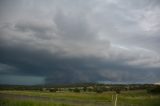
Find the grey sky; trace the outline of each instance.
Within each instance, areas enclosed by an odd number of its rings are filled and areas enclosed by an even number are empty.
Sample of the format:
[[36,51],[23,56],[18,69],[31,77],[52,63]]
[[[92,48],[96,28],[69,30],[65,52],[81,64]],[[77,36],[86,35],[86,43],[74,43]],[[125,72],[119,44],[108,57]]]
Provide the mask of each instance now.
[[19,0],[1,0],[0,3],[0,83],[5,84],[40,84],[49,83],[53,84],[61,83],[94,82],[102,81],[137,83],[154,83],[160,81],[160,51],[159,46],[160,34],[160,4],[159,0],[86,0]]

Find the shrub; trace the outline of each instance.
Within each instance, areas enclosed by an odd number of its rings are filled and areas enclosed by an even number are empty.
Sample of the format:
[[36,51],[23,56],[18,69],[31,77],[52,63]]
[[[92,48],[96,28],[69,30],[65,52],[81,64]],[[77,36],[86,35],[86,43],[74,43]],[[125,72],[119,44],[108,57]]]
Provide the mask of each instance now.
[[54,88],[49,89],[50,92],[55,92],[59,90],[55,88]]
[[160,94],[160,86],[156,86],[152,88],[147,90],[149,94],[150,93],[155,94]]
[[79,92],[81,91],[77,88],[76,88],[74,89],[73,90],[73,91],[78,93]]
[[120,95],[121,91],[120,89],[116,89],[115,91],[118,95],[119,93]]
[[87,88],[88,87],[83,87],[83,91],[86,92]]
[[95,90],[96,93],[103,93],[103,89],[100,87],[96,87]]

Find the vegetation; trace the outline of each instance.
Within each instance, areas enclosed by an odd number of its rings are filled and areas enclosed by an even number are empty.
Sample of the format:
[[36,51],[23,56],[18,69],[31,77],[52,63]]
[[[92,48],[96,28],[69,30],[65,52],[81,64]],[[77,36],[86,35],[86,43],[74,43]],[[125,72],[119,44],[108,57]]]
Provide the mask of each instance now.
[[72,91],[79,93],[80,91],[80,89],[76,88]]
[[160,86],[154,85],[113,85],[93,84],[95,85],[73,87],[73,86],[67,88],[67,87],[62,88],[58,87],[50,88],[52,87],[32,87],[32,89],[28,87],[26,91],[26,89],[24,86],[23,89],[19,89],[22,87],[18,87],[18,89],[14,87],[14,90],[11,86],[9,90],[5,90],[4,88],[0,90],[0,106],[83,106],[109,106],[113,106],[114,99],[115,95],[118,95],[118,99],[117,106],[160,106]]
[[73,106],[69,104],[60,103],[57,103],[46,101],[30,100],[21,100],[13,99],[9,98],[11,99],[0,99],[0,106]]
[[156,94],[160,94],[160,86],[155,86],[152,88],[148,89],[148,93]]

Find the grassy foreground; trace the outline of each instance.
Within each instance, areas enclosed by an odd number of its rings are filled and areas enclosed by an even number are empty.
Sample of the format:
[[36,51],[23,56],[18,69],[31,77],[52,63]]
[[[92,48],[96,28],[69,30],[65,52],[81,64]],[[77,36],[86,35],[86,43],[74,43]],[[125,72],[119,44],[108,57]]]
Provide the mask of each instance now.
[[[52,93],[48,92],[32,91],[0,91],[1,94],[6,95],[8,94],[17,95],[17,98],[16,96],[12,97],[7,96],[0,99],[0,106],[83,106],[100,106],[98,105],[105,106],[112,106],[112,102],[113,96],[116,94],[113,92],[106,92],[102,93],[86,92],[77,93],[71,92],[58,92]],[[149,94],[145,91],[126,91],[119,94],[118,95],[118,99],[117,106],[160,106],[160,95],[153,95]],[[24,96],[29,96],[30,99],[22,97],[18,97],[23,95]],[[41,98],[38,97],[43,97],[48,98],[44,100]]]
[[11,99],[1,99],[0,102],[0,106],[72,106],[72,105],[61,103],[57,103],[45,101],[31,100],[21,100],[13,99],[9,98]]

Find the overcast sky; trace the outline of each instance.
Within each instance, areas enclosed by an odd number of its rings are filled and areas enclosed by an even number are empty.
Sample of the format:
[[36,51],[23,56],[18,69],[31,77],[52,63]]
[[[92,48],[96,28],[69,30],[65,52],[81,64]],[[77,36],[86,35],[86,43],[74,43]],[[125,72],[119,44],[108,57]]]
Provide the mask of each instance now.
[[23,84],[27,85],[40,84],[58,84],[84,82],[101,82],[124,83],[151,83],[160,82],[160,4],[160,0],[0,0],[0,84]]

